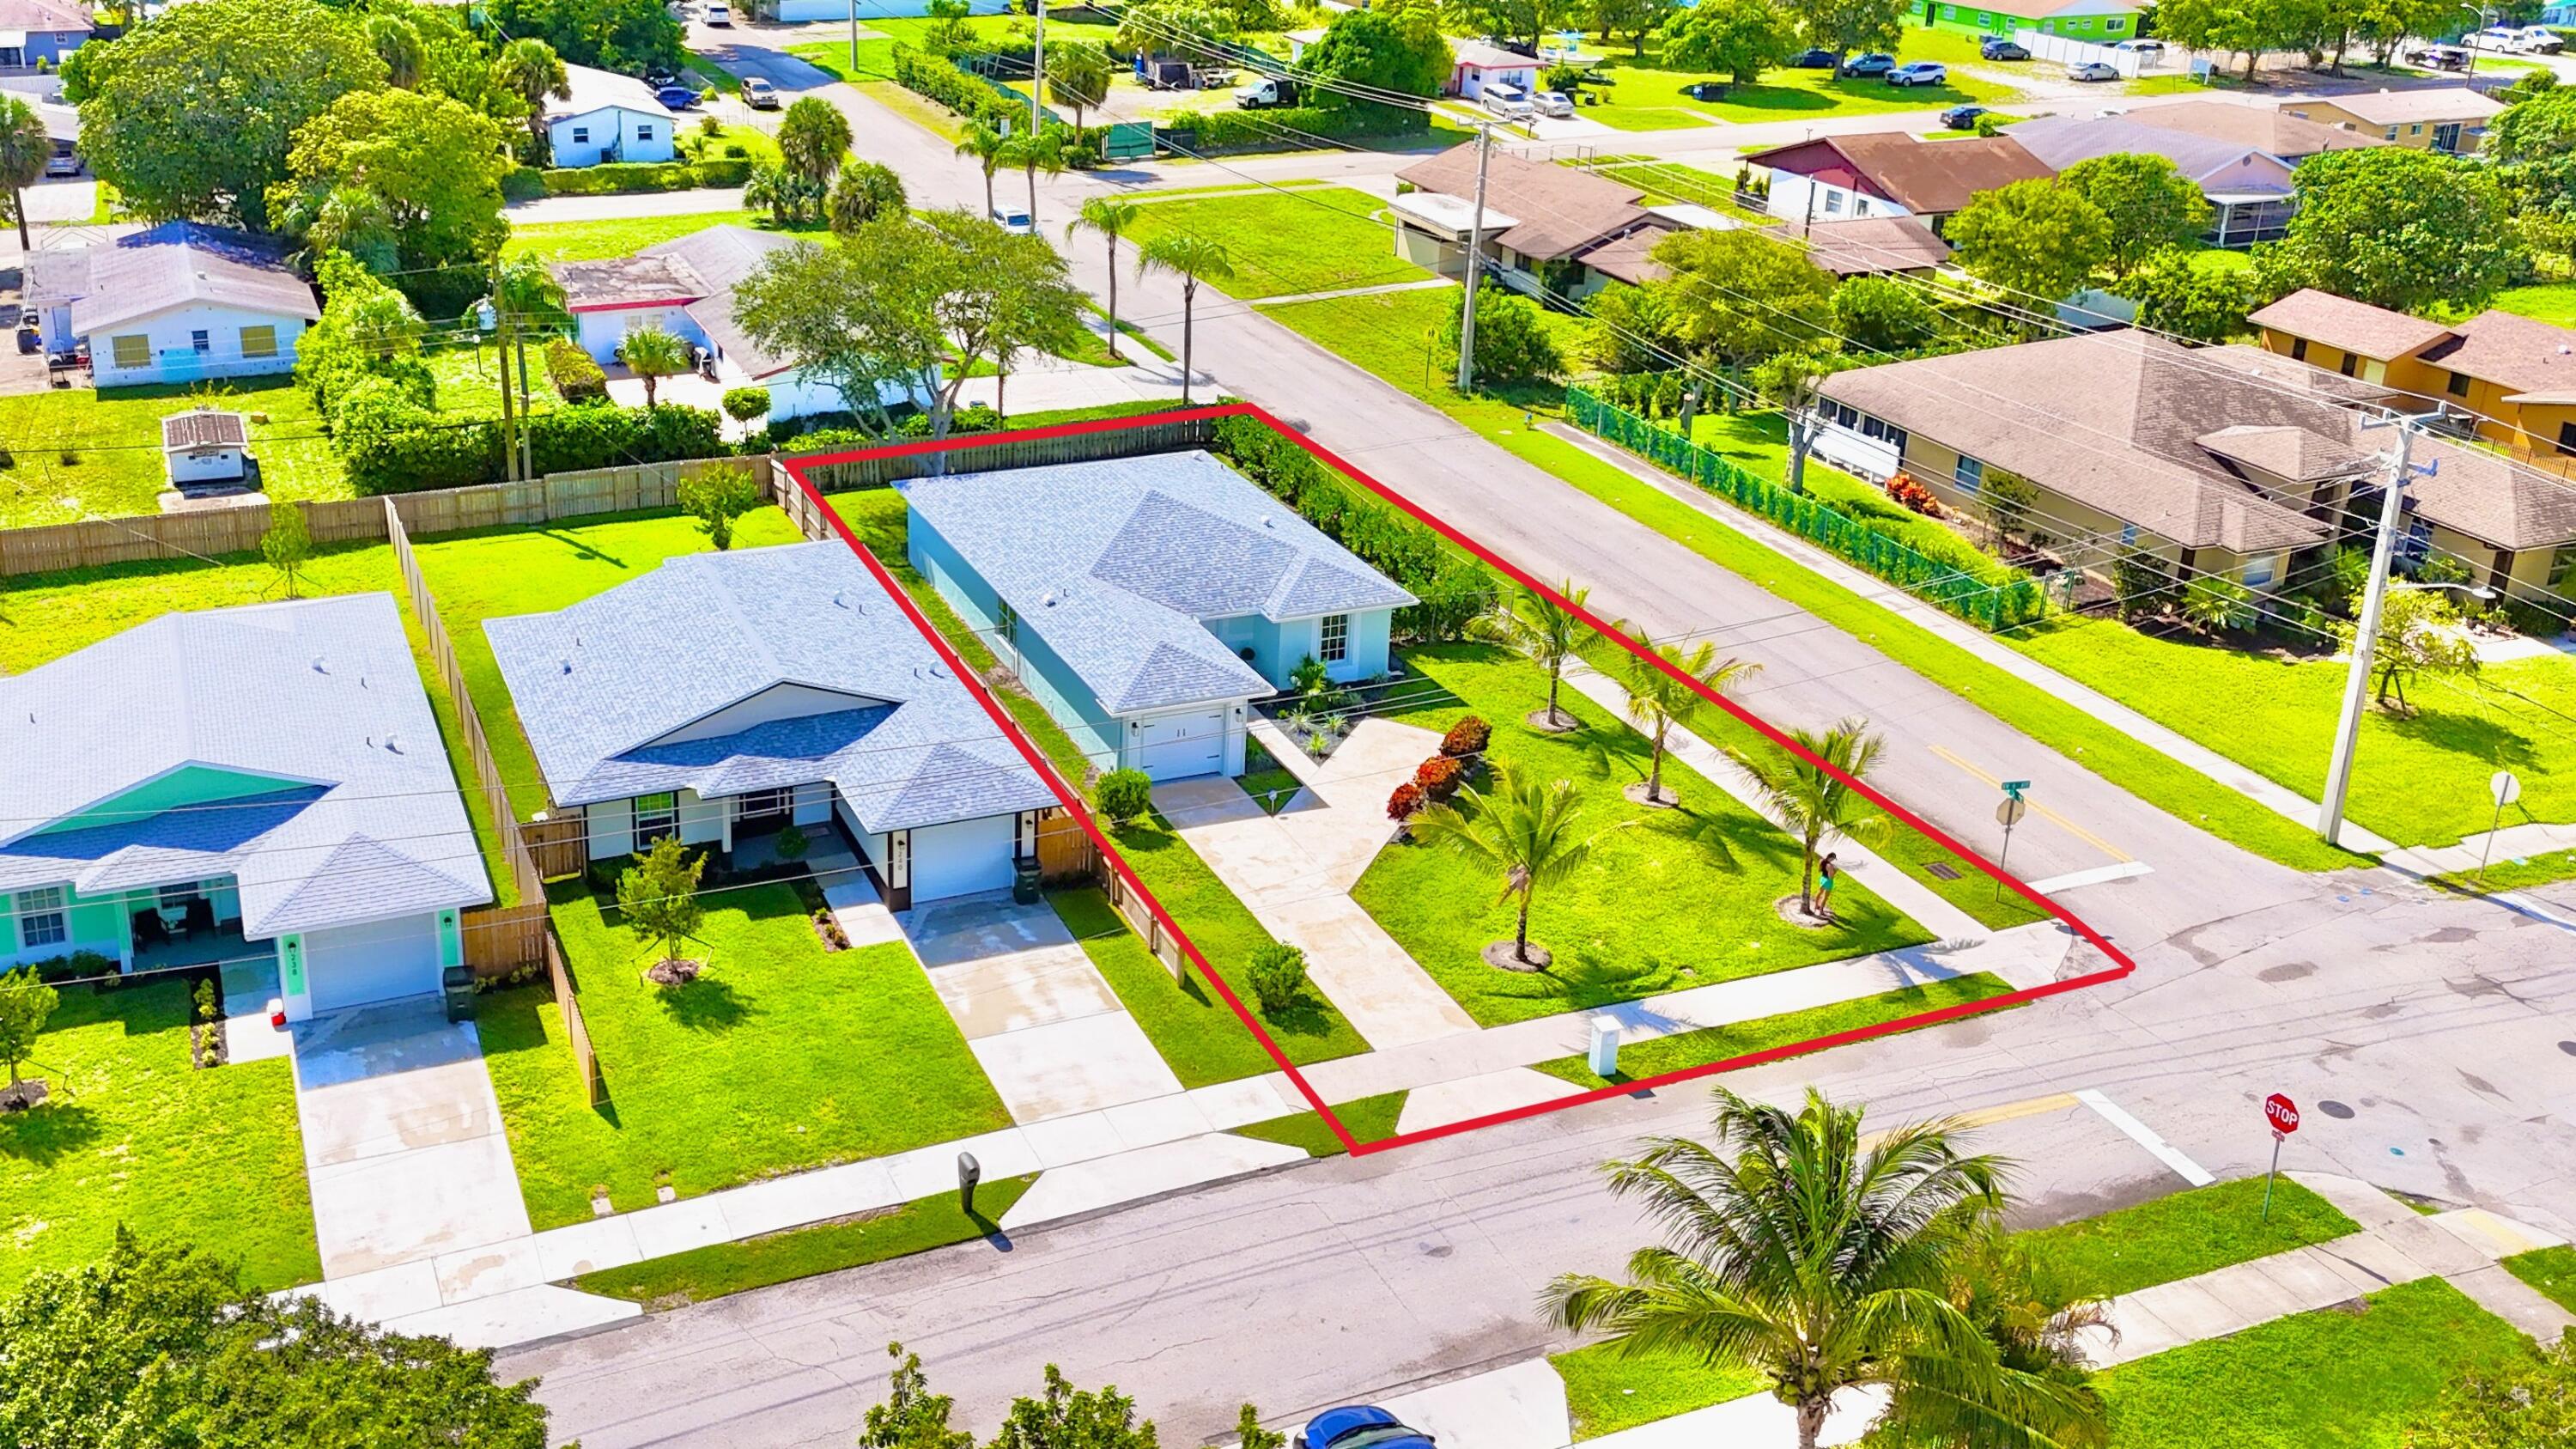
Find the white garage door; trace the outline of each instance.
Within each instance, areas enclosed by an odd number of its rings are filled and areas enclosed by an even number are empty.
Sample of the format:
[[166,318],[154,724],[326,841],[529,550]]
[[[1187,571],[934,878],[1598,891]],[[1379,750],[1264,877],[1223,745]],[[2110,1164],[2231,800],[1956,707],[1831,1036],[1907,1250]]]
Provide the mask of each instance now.
[[383,922],[308,932],[305,937],[307,971],[314,1011],[321,1012],[439,991],[441,973],[434,915],[423,914]]
[[1226,713],[1221,709],[1198,715],[1168,716],[1144,722],[1143,729],[1137,733],[1136,766],[1157,782],[1222,772],[1225,752]]
[[928,827],[911,832],[911,876],[914,905],[942,898],[1004,888],[1012,885],[1016,816],[1000,816]]

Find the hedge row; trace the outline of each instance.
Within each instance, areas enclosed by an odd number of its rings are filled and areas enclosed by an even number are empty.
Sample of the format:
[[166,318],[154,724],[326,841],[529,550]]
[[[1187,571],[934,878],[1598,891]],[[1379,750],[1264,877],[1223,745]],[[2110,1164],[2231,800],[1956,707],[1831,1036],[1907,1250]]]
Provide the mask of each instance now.
[[[963,70],[953,59],[898,43],[892,49],[892,74],[897,83],[970,120],[979,120],[998,129],[1025,128],[1030,114],[1028,96]],[[1063,128],[1072,132],[1073,147],[1070,163],[1077,171],[1094,167],[1104,152],[1107,126],[1072,127],[1066,123]],[[1046,113],[1061,122],[1051,109]]]
[[[501,424],[492,418],[458,423],[403,400],[354,391],[335,414],[332,437],[352,487],[366,495],[463,487],[494,481],[504,475]],[[669,403],[649,410],[592,402],[538,413],[524,421],[537,474],[720,456],[727,454],[718,413]]]
[[1415,134],[1427,130],[1429,118],[1420,111],[1389,107],[1363,106],[1346,109],[1291,107],[1248,111],[1174,112],[1158,123],[1158,133],[1171,132],[1173,148],[1190,154],[1271,149],[1307,149],[1307,137],[1337,138],[1374,137]]
[[664,192],[706,187],[734,187],[746,184],[753,164],[750,158],[720,157],[695,162],[607,163],[588,167],[538,169],[521,166],[506,174],[501,187],[506,201],[519,202],[550,196],[588,196]]
[[1649,459],[1744,508],[1825,547],[1854,564],[1963,619],[1993,632],[2037,619],[2049,612],[2046,589],[2026,575],[2002,584],[1988,584],[1950,563],[1933,559],[1808,495],[1797,494],[1747,471],[1676,432],[1614,406],[1580,387],[1566,390],[1567,415],[1581,427]]

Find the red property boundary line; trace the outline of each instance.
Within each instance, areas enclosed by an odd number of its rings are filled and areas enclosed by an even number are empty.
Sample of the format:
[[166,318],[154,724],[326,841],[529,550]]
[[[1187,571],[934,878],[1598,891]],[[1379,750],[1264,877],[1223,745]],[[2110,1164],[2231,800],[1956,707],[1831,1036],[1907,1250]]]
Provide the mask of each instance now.
[[[1444,521],[1250,403],[1234,403],[942,440],[926,440],[789,460],[782,465],[840,538],[851,548],[1072,816],[1118,875],[1228,1005],[1350,1153],[1364,1155],[1728,1072],[2006,1008],[2120,979],[2135,971],[2135,962],[2093,927],[1860,779],[1845,774],[1745,707],[1679,671],[1647,647]],[[813,467],[872,459],[930,454],[970,447],[1117,431],[1145,425],[1232,417],[1253,418],[1340,475],[1357,483],[1522,587],[1537,592],[1631,654],[1688,686],[1709,702],[1797,758],[1824,769],[1888,813],[2017,894],[2105,954],[2115,964],[2091,973],[1532,1104],[1365,1143],[1358,1141],[1124,858],[1084,803],[872,552],[860,542],[807,473]]]

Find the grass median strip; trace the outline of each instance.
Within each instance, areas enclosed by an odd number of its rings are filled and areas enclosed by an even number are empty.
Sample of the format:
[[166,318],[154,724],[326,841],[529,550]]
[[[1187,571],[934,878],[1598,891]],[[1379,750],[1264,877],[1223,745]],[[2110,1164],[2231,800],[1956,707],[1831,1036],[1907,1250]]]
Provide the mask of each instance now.
[[2007,994],[2014,988],[1992,973],[1975,973],[1825,1006],[1690,1031],[1620,1047],[1618,1072],[1607,1079],[1592,1072],[1584,1055],[1578,1054],[1534,1064],[1534,1069],[1589,1089],[1613,1086],[1955,1005]]
[[2361,1228],[2322,1197],[2285,1176],[2275,1183],[2268,1221],[2261,1216],[2265,1181],[2259,1177],[2216,1183],[2059,1226],[2017,1234],[2040,1268],[2060,1288],[2070,1294],[2115,1296],[2357,1233]]
[[[1347,1151],[1318,1113],[1309,1111],[1263,1121],[1232,1129],[1235,1134],[1306,1149],[1314,1157],[1329,1157]],[[1357,1141],[1364,1145],[1396,1135],[1401,1110],[1409,1092],[1399,1091],[1335,1104],[1332,1111]]]
[[1564,1382],[1575,1441],[1579,1442],[1766,1390],[1769,1381],[1756,1371],[1737,1365],[1707,1366],[1676,1355],[1623,1354],[1615,1344],[1599,1344],[1549,1357]]
[[2504,1259],[2503,1264],[2509,1272],[2562,1307],[2576,1314],[2576,1249],[2563,1245],[2525,1253]]
[[953,1192],[908,1202],[886,1210],[695,1249],[618,1268],[596,1271],[571,1280],[575,1288],[644,1305],[650,1311],[662,1311],[780,1283],[869,1264],[1000,1234],[998,1222],[1037,1179],[1035,1173],[981,1184],[976,1195],[976,1213],[968,1215]]

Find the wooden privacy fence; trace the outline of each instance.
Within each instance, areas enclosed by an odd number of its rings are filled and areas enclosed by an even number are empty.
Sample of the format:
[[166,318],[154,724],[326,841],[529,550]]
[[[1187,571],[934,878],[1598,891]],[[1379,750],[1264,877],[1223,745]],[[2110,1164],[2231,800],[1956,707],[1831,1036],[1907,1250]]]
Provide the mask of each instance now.
[[1211,445],[1215,438],[1215,419],[1195,418],[1181,421],[1141,422],[1098,431],[1010,441],[979,443],[969,441],[947,451],[889,455],[808,467],[807,474],[821,491],[829,493],[881,488],[903,480],[943,472],[954,473],[1009,469],[1164,453]]
[[1089,837],[1069,813],[1053,810],[1039,821],[1036,852],[1042,880],[1050,885],[1095,880],[1101,872],[1098,854]]
[[488,907],[462,911],[459,920],[465,964],[480,978],[500,977],[545,963],[544,943],[550,927],[550,914],[543,899],[511,907]]
[[[553,474],[535,480],[301,504],[312,539],[322,545],[389,541],[393,521],[412,534],[426,536],[492,526],[521,525],[602,514],[676,507],[679,481],[710,468],[742,465],[759,477],[770,473],[768,456],[677,461]],[[274,501],[262,500],[241,507],[62,524],[0,531],[0,577],[113,564],[242,553],[256,550],[268,528]]]
[[547,880],[581,874],[588,866],[586,819],[577,813],[518,822],[517,829],[523,846],[531,858],[539,875]]
[[564,1021],[567,1043],[583,1086],[587,1105],[596,1108],[607,1098],[604,1079],[579,1006],[576,986],[558,940],[550,927],[543,933],[542,944],[551,987]]
[[1143,899],[1128,887],[1124,879],[1108,866],[1105,860],[1098,860],[1098,877],[1111,904],[1145,943],[1150,953],[1168,969],[1177,981],[1187,982],[1188,965],[1176,938],[1165,932]]

